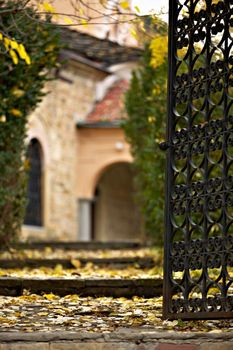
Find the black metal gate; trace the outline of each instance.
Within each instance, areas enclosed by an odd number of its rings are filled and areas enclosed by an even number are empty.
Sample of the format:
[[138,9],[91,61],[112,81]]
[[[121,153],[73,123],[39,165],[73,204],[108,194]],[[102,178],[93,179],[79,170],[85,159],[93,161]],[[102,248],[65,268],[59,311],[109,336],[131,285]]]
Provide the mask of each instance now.
[[168,149],[167,162],[165,267],[164,286],[164,317],[169,319],[210,318],[224,318],[233,317],[233,43],[233,0],[216,1],[212,0],[170,0],[169,67],[169,106],[167,142],[162,144],[163,149]]

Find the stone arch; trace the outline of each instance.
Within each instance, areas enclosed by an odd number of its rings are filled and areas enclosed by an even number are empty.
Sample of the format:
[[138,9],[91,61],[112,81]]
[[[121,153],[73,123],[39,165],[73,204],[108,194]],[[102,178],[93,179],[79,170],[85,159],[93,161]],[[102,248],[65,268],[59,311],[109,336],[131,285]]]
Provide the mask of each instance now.
[[95,193],[96,187],[99,181],[103,175],[109,168],[118,164],[126,164],[131,165],[132,163],[131,158],[127,159],[121,158],[118,159],[114,158],[115,159],[111,159],[106,162],[99,168],[97,170],[93,175],[91,186],[91,191],[90,193],[92,198],[94,197]]
[[92,239],[100,241],[131,241],[140,240],[142,236],[142,219],[135,199],[136,195],[133,178],[134,176],[134,172],[129,162],[123,162],[116,162],[104,167],[98,175],[95,188],[95,194],[92,206]]
[[26,143],[28,145],[29,145],[31,140],[33,139],[37,139],[40,143],[42,150],[43,160],[43,164],[45,168],[50,162],[50,154],[49,150],[48,137],[43,125],[37,118],[34,118],[34,119],[30,121],[30,125],[27,136]]

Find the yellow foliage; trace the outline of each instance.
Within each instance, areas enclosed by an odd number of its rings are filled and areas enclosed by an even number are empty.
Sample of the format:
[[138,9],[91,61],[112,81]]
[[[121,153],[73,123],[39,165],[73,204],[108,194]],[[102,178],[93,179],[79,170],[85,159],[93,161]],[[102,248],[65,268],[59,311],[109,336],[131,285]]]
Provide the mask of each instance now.
[[19,60],[18,61],[18,57],[15,51],[11,49],[10,51],[9,49],[9,53],[11,57],[14,64],[17,65]]
[[71,261],[72,265],[76,268],[80,268],[81,267],[81,263],[80,260],[76,259],[71,259]]
[[59,299],[58,298],[57,296],[52,293],[48,293],[50,294],[44,294],[43,297],[48,300],[50,301],[55,300]]
[[134,6],[134,8],[136,11],[136,12],[140,13],[141,12],[138,6]]
[[17,50],[19,45],[15,40],[10,40],[10,44],[11,48]]
[[25,48],[23,44],[20,44],[18,47],[18,52],[21,58],[24,59],[25,59],[25,58],[27,54],[26,53]]
[[24,168],[27,172],[30,168],[30,163],[29,159],[25,159],[24,162]]
[[136,40],[137,38],[137,34],[136,30],[132,27],[130,28],[130,32],[133,38],[134,37]]
[[126,9],[128,9],[130,7],[129,2],[130,1],[121,1],[119,4],[121,8]]
[[55,274],[59,274],[58,275],[62,274],[63,270],[63,266],[61,264],[57,264],[54,269]]
[[161,87],[158,85],[156,85],[153,90],[153,92],[152,90],[153,95],[158,96],[161,94]]
[[31,61],[29,55],[27,53],[23,44],[19,44],[18,47],[17,51],[21,59],[25,60],[25,61],[29,66],[31,63]]
[[27,53],[23,44],[20,44],[16,41],[5,36],[4,37],[2,33],[0,33],[0,40],[3,40],[5,48],[9,53],[9,54],[11,57],[14,64],[18,64],[19,60],[18,56],[23,60],[29,65],[31,64],[31,61],[29,56]]
[[14,87],[11,91],[14,96],[18,98],[22,97],[25,93],[25,91],[21,89],[17,88],[19,87]]
[[66,17],[63,18],[65,23],[69,25],[75,24],[74,23],[70,18]]
[[178,49],[177,51],[177,55],[179,59],[182,59],[187,53],[187,48],[183,47],[182,49]]
[[15,108],[14,108],[10,110],[10,112],[13,116],[17,117],[21,117],[22,116],[22,112],[19,110]]
[[8,50],[10,45],[10,40],[6,37],[4,37],[4,43],[6,50]]
[[156,119],[154,116],[149,116],[148,118],[148,122],[151,123],[155,123]]
[[151,41],[150,48],[152,53],[151,64],[154,68],[156,68],[163,64],[168,54],[168,40],[167,36],[157,36]]
[[88,24],[86,20],[85,19],[81,19],[81,24],[85,27],[87,27]]
[[55,12],[55,8],[49,3],[48,2],[44,2],[43,5],[44,8],[46,12],[53,13]]

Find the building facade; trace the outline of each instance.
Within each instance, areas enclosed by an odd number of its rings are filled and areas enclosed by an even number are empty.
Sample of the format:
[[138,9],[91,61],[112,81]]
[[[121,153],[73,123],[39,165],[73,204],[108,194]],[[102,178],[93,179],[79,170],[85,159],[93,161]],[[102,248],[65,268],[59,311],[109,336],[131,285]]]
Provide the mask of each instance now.
[[28,194],[29,200],[25,221],[22,231],[22,239],[45,240],[62,240],[66,241],[87,240],[113,241],[132,240],[140,240],[142,236],[142,224],[139,211],[135,201],[135,191],[133,183],[132,157],[123,131],[120,126],[121,121],[126,117],[123,108],[123,97],[128,85],[132,69],[136,66],[141,53],[138,49],[125,47],[106,39],[99,39],[88,34],[80,33],[76,31],[64,30],[62,34],[64,41],[70,45],[60,54],[66,63],[56,72],[56,79],[48,83],[46,87],[48,93],[34,113],[30,116],[27,141],[31,168]]

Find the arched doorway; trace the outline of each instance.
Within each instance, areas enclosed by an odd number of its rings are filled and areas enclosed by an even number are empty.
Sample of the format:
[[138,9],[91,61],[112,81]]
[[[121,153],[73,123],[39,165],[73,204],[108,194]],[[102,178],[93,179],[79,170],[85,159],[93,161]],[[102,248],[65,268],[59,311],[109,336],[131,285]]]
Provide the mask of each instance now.
[[27,156],[28,157],[30,166],[28,184],[28,189],[27,193],[28,201],[24,222],[25,225],[39,226],[43,226],[43,217],[42,194],[42,150],[41,146],[39,142],[35,137],[30,142],[28,147]]
[[142,223],[140,213],[135,200],[136,191],[135,191],[133,178],[134,174],[131,165],[128,163],[117,163],[108,167],[102,175],[97,184],[95,192],[95,198],[92,207],[92,237],[94,240],[105,241],[121,241],[140,240],[142,237]]

